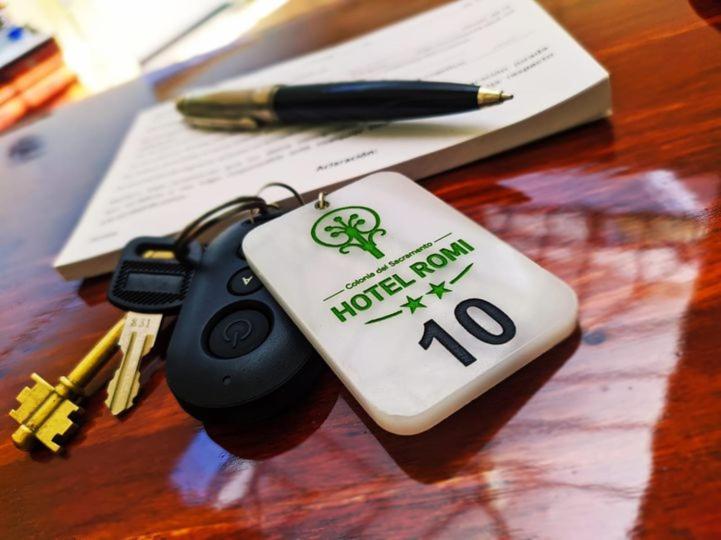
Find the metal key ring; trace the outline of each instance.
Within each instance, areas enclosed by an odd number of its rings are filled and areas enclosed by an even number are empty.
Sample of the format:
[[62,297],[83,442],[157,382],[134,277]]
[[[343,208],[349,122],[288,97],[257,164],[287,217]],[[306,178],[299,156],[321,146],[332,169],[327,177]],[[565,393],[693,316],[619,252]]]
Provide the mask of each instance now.
[[318,198],[314,205],[316,209],[324,209],[330,206],[330,204],[326,199],[326,193],[322,191],[321,190],[318,194]]

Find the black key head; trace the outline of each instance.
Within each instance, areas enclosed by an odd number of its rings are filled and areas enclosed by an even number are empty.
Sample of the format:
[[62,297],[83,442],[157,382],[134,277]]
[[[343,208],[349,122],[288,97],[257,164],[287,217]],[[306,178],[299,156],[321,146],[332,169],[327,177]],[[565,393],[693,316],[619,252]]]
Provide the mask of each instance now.
[[[123,251],[119,262],[113,274],[108,293],[108,300],[117,307],[125,311],[134,311],[144,313],[173,313],[179,309],[189,290],[194,273],[194,265],[179,262],[172,254],[174,241],[168,238],[146,237],[139,237],[127,244]],[[196,242],[190,245],[189,260],[196,261],[200,259],[202,249]]]

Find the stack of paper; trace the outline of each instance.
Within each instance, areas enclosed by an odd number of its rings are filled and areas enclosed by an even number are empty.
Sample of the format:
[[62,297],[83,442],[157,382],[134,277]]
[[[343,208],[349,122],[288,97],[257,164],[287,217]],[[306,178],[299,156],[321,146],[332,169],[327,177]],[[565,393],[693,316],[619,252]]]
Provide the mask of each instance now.
[[498,106],[465,114],[386,124],[276,128],[257,133],[212,133],[193,130],[185,125],[170,103],[158,105],[140,114],[76,228],[54,265],[68,280],[112,271],[120,249],[135,236],[174,234],[197,215],[226,200],[244,194],[253,194],[270,181],[287,182],[301,192],[310,192],[383,169],[394,170],[416,179],[437,173],[610,114],[610,87],[608,73],[533,0],[460,0],[361,37],[224,83],[221,88],[241,88],[280,83],[293,84],[364,79],[418,79],[473,83],[514,93],[515,99]]

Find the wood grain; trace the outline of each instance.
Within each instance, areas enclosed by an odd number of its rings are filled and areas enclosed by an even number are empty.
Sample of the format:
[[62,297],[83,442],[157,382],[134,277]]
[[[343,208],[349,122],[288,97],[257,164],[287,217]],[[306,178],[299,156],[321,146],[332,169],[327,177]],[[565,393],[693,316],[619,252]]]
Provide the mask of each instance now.
[[[303,403],[265,426],[202,426],[184,414],[170,395],[161,370],[153,375],[136,410],[119,422],[103,408],[101,394],[89,399],[85,425],[64,457],[16,451],[8,438],[14,427],[6,415],[0,421],[0,537],[7,538],[170,536],[200,537],[559,538],[720,538],[721,530],[721,192],[721,4],[712,0],[653,0],[586,2],[575,0],[543,0],[543,5],[612,72],[614,116],[422,182],[424,186],[572,284],[582,300],[579,332],[429,432],[405,439],[378,430],[329,371]],[[7,411],[33,370],[52,380],[67,370],[119,314],[103,300],[108,279],[63,283],[50,264],[82,209],[47,204],[47,200],[88,197],[87,187],[52,183],[19,187],[2,171],[0,205],[4,235],[0,239],[0,408]],[[321,8],[221,53],[238,71],[337,41],[433,5],[429,1],[389,2],[369,1],[324,2]],[[222,69],[216,56],[179,74],[158,77],[158,94],[169,95]]]

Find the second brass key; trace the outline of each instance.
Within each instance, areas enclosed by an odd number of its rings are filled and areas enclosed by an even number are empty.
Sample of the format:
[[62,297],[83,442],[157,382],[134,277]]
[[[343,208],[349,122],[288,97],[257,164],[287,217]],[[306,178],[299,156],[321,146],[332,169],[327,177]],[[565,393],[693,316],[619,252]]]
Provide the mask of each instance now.
[[139,390],[140,382],[140,361],[149,353],[153,346],[160,328],[162,318],[162,314],[148,314],[132,312],[128,312],[119,342],[119,346],[123,354],[120,364],[108,386],[108,396],[105,402],[113,415],[117,415],[132,407]]

